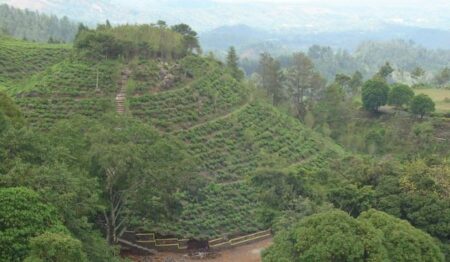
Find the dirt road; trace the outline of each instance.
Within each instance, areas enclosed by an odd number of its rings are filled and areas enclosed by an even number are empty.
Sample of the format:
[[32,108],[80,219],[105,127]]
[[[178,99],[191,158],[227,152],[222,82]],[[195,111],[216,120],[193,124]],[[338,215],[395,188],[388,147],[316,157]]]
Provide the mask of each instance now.
[[259,242],[254,243],[222,251],[218,254],[217,258],[211,259],[191,259],[181,254],[169,253],[158,253],[158,256],[152,257],[151,261],[160,262],[224,262],[261,262],[261,257],[260,255],[261,251],[268,247],[272,244],[272,239],[266,239]]

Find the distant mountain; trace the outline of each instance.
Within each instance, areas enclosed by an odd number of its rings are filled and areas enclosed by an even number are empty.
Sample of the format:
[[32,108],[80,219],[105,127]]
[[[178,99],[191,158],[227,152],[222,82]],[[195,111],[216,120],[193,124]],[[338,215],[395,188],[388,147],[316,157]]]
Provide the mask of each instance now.
[[[435,29],[424,28],[387,24],[380,28],[373,30],[356,30],[340,32],[330,32],[314,33],[291,29],[283,31],[266,31],[250,27],[245,25],[229,26],[220,27],[200,35],[202,45],[205,50],[223,51],[230,46],[234,46],[244,54],[254,53],[254,50],[262,50],[266,49],[277,55],[300,50],[304,50],[313,45],[321,45],[328,46],[338,49],[345,49],[351,51],[355,50],[361,42],[370,41],[383,41],[395,39],[401,39],[414,42],[427,48],[434,49],[449,49],[450,37],[450,31]],[[270,48],[263,48],[269,44]]]

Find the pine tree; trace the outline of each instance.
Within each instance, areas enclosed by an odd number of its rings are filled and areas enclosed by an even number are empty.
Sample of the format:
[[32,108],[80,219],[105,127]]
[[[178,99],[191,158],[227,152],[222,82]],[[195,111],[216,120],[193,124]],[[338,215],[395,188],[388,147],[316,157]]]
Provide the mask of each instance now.
[[227,57],[227,66],[230,71],[231,74],[235,79],[239,81],[243,79],[244,76],[242,71],[239,67],[239,59],[236,52],[235,48],[233,46],[229,48],[229,49]]

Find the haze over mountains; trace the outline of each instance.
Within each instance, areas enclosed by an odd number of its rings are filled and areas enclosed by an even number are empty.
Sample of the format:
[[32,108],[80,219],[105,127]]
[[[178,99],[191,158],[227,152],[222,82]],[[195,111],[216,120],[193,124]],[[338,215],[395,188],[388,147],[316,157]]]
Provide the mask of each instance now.
[[93,25],[108,19],[114,24],[127,23],[146,23],[164,20],[171,24],[183,22],[189,24],[201,34],[202,47],[206,50],[222,50],[232,45],[240,49],[245,49],[256,45],[258,48],[289,52],[306,48],[314,44],[326,45],[336,48],[354,49],[360,42],[370,40],[404,39],[413,41],[428,48],[447,48],[450,41],[450,4],[444,0],[433,1],[432,6],[425,0],[403,1],[379,1],[369,0],[362,3],[346,0],[331,1],[289,0],[276,1],[272,0],[252,0],[248,1],[236,0],[193,0],[189,1],[173,0],[158,1],[154,0],[117,0],[105,1],[69,0],[65,1],[55,0],[0,0],[0,4],[6,3],[12,6],[68,17],[74,20]]

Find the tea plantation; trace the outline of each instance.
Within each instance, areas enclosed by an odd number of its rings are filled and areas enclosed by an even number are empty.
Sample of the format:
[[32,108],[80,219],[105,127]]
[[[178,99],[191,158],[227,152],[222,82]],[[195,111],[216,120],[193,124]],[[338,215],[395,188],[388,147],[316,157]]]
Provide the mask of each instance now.
[[[152,125],[164,135],[176,137],[183,143],[197,164],[194,171],[204,180],[206,186],[200,189],[201,198],[191,199],[187,196],[180,196],[182,207],[178,216],[157,223],[144,217],[132,222],[134,227],[167,235],[202,239],[253,232],[264,229],[264,223],[255,219],[262,205],[248,179],[257,170],[262,168],[281,169],[292,166],[292,170],[316,171],[326,167],[329,162],[344,154],[342,149],[330,140],[324,138],[294,119],[262,101],[253,101],[245,84],[233,78],[222,64],[214,59],[192,55],[176,60],[162,61],[158,59],[108,60],[90,60],[79,55],[66,46],[40,45],[18,41],[2,40],[0,53],[2,70],[0,74],[1,84],[6,87],[13,82],[17,84],[17,88],[9,89],[30,124],[42,130],[50,129],[57,121],[80,114],[95,119],[106,113],[116,113],[115,99],[124,81],[126,85],[125,114]],[[129,75],[124,76],[124,70],[129,71]]]

